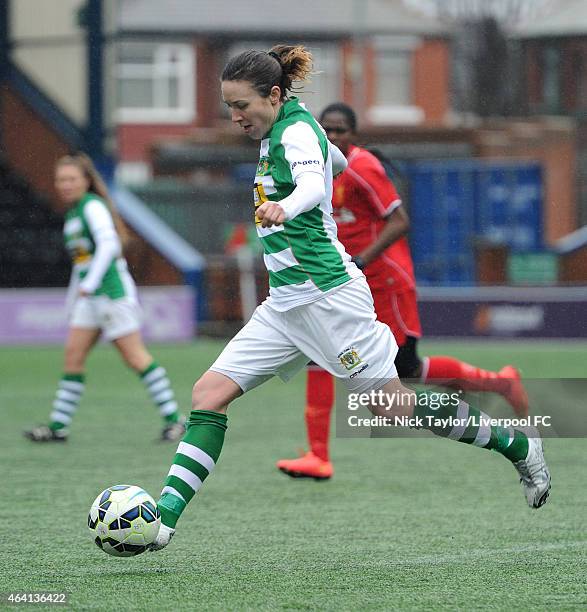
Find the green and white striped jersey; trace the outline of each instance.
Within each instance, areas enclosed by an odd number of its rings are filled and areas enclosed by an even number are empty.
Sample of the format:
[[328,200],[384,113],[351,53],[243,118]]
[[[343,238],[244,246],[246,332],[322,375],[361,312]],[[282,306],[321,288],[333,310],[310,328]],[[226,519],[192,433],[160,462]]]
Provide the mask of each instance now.
[[296,179],[301,173],[310,171],[321,174],[324,178],[326,195],[310,210],[301,214],[279,226],[262,228],[259,219],[255,217],[257,232],[263,247],[265,264],[269,274],[270,295],[267,302],[274,310],[283,311],[317,300],[356,277],[361,276],[361,272],[350,262],[350,258],[337,238],[336,225],[332,217],[332,162],[325,133],[312,116],[296,98],[292,97],[283,104],[273,126],[261,141],[259,162],[257,167],[254,189],[255,209],[267,200],[279,201],[290,195],[296,187]]
[[81,198],[65,215],[64,233],[65,245],[72,258],[73,266],[69,292],[80,287],[94,295],[103,295],[113,299],[125,297],[136,298],[136,287],[127,267],[126,261],[121,255],[121,248],[112,217],[107,205],[101,198],[91,192]]

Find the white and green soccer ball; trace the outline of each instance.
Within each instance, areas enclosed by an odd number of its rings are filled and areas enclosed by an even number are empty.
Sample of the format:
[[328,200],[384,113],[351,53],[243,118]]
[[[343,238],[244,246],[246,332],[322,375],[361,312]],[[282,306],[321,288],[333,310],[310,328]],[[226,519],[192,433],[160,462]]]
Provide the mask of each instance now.
[[106,489],[99,494],[91,506],[88,518],[88,526],[94,539],[95,544],[105,552],[113,556],[124,557],[134,556],[143,553],[155,539],[160,527],[160,514],[155,502],[149,494],[138,486],[130,485],[115,485]]

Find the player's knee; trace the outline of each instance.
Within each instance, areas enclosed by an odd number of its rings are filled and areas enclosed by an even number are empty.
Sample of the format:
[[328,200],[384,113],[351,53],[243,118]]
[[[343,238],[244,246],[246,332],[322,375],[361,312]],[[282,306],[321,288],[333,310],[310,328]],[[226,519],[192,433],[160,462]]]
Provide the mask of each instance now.
[[408,379],[419,378],[421,370],[421,363],[419,360],[418,363],[406,363],[402,362],[398,363],[396,361],[396,367],[398,375],[401,379]]
[[138,372],[142,372],[153,362],[153,358],[148,353],[141,351],[133,351],[131,352],[122,353],[122,357],[124,361],[129,367]]
[[83,367],[85,362],[85,352],[77,346],[73,344],[65,346],[64,359],[65,370],[69,372],[72,371],[76,371]]
[[192,391],[192,410],[204,410],[216,412],[224,412],[227,404],[233,399],[226,391],[203,376],[194,385]]
[[196,410],[201,409],[200,406],[204,403],[209,392],[206,384],[202,382],[202,379],[199,379],[194,385],[192,389],[192,409]]
[[400,418],[406,416],[411,416],[415,402],[415,394],[413,390],[403,386],[399,378],[394,378],[387,383],[373,395],[373,402],[369,408],[373,414],[390,419]]

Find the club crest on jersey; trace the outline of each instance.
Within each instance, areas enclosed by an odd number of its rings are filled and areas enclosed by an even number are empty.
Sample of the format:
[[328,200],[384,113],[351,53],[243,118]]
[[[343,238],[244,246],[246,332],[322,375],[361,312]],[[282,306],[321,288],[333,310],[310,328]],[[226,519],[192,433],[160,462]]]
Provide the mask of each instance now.
[[333,206],[341,206],[344,201],[345,189],[344,185],[338,185],[334,188],[333,197]]
[[[269,201],[265,193],[262,183],[255,183],[253,192],[254,196],[254,206],[255,210],[264,202]],[[260,226],[261,221],[255,213],[255,224]]]
[[269,174],[270,164],[270,163],[268,158],[260,158],[257,168],[256,173],[257,176],[263,176]]
[[355,347],[351,346],[345,349],[337,355],[341,363],[347,370],[351,370],[358,366],[362,361]]

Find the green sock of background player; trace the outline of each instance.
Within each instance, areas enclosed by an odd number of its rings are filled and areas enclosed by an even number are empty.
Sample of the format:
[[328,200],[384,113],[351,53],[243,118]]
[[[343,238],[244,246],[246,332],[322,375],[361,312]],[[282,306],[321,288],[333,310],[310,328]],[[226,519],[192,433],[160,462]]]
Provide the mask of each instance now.
[[156,405],[162,418],[167,422],[174,423],[178,421],[179,415],[178,407],[172,387],[168,376],[166,370],[154,360],[146,369],[139,374],[140,378],[150,395],[152,400]]
[[60,380],[50,416],[50,421],[49,428],[54,431],[67,428],[71,423],[74,415],[78,407],[85,388],[85,378],[84,374],[71,374],[65,373]]

